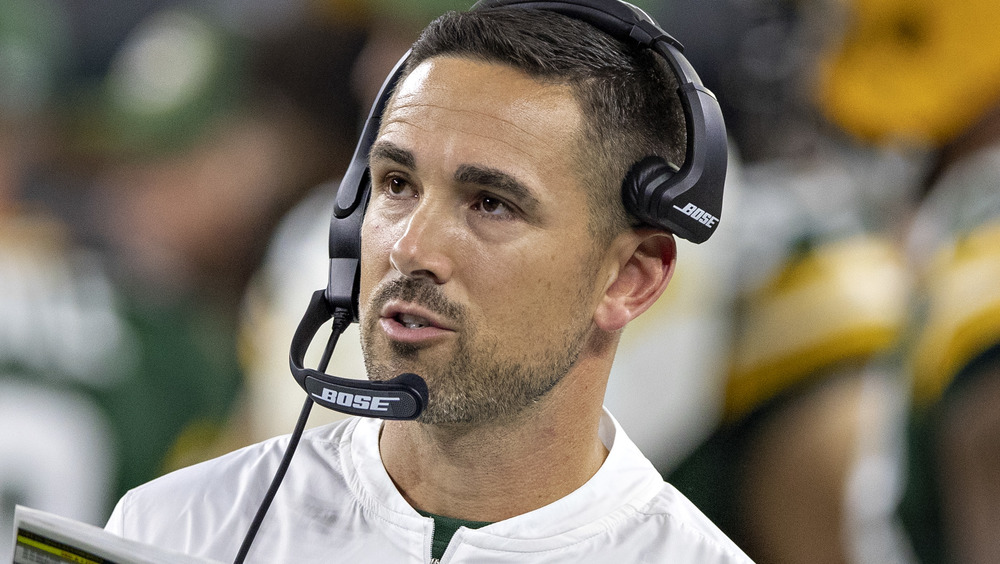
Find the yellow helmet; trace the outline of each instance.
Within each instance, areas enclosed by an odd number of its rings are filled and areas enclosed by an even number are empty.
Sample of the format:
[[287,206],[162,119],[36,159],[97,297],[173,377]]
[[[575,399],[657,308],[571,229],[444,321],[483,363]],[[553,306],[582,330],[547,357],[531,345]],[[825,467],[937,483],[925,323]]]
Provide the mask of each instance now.
[[847,29],[842,42],[833,48],[821,62],[819,103],[830,119],[848,132],[868,141],[924,144],[944,144],[972,124],[1000,99],[1000,3],[995,0],[850,0]]

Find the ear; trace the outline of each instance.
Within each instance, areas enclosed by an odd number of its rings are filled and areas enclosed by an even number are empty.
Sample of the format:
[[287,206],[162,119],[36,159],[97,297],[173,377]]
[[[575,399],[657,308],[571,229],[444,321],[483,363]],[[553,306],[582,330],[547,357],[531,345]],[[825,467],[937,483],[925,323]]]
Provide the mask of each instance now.
[[626,324],[651,307],[664,291],[672,276],[676,260],[676,245],[673,235],[662,231],[650,229],[637,229],[621,236],[612,245],[612,249],[616,254],[618,262],[594,315],[595,324],[604,331],[616,331],[624,328]]

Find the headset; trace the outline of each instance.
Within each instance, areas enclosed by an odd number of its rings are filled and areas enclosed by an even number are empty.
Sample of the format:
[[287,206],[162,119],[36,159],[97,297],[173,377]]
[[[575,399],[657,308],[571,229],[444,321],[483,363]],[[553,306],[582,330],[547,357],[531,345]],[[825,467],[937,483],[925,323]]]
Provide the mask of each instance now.
[[[683,46],[640,9],[620,0],[480,0],[470,10],[482,10],[500,7],[534,10],[551,10],[590,24],[622,42],[651,49],[665,60],[677,79],[679,96],[685,117],[687,142],[684,162],[679,169],[659,156],[642,158],[630,168],[622,185],[624,207],[646,225],[663,229],[695,243],[706,241],[717,228],[721,212],[728,153],[726,132],[720,105],[682,54]],[[341,378],[302,367],[305,352],[320,326],[332,317],[342,325],[357,322],[360,269],[360,231],[371,188],[368,153],[378,133],[381,117],[409,57],[407,52],[395,66],[384,83],[368,115],[348,169],[339,186],[330,225],[329,248],[329,282],[327,288],[316,292],[293,338],[290,353],[290,368],[297,382],[318,404],[344,413],[390,419],[412,419],[417,417],[427,402],[427,389],[421,377],[406,373],[384,383]]]
[[[308,395],[287,448],[233,563],[242,564],[290,463],[314,402],[341,413],[386,419],[408,420],[417,418],[427,404],[428,392],[424,379],[408,372],[387,381],[354,380],[326,374],[326,369],[340,335],[350,323],[357,322],[360,272],[361,224],[371,189],[368,153],[378,133],[381,117],[410,55],[406,53],[386,79],[370,111],[350,163],[338,189],[330,226],[329,249],[329,279],[327,288],[316,291],[292,339],[289,357],[291,373]],[[720,107],[714,95],[704,87],[692,66],[682,55],[683,46],[640,9],[620,0],[480,0],[470,10],[484,10],[501,7],[555,12],[586,22],[624,43],[648,48],[661,56],[677,78],[677,92],[683,108],[687,139],[685,159],[680,168],[655,155],[638,160],[629,170],[622,184],[622,199],[627,210],[647,225],[662,229],[698,244],[708,239],[717,227],[721,212],[728,153],[726,131]],[[331,335],[317,369],[303,368],[305,353],[319,329],[332,318]]]

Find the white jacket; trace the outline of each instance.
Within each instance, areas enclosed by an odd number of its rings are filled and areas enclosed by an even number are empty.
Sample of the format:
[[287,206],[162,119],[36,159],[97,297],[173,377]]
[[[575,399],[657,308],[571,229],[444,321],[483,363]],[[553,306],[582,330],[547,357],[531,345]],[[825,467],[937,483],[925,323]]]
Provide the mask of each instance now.
[[[639,563],[745,563],[751,561],[692,504],[662,478],[606,411],[600,426],[601,439],[611,452],[600,469],[587,483],[564,498],[526,514],[474,530],[462,528],[454,535],[441,564],[465,562],[480,564],[551,562],[634,564]],[[398,492],[381,463],[378,446],[379,420],[353,418],[307,431],[249,553],[247,563],[430,563],[433,520],[419,515]],[[118,504],[105,528],[125,537],[224,562],[232,562],[289,439],[285,435],[167,475],[126,493]]]

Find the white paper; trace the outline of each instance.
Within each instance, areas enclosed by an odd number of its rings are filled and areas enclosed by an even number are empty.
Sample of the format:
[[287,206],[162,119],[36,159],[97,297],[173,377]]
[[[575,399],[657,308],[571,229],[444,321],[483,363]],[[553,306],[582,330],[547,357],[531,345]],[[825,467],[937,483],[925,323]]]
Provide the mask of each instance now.
[[27,507],[17,506],[14,519],[14,552],[11,564],[221,564],[215,561],[185,555],[123,538],[92,525]]

